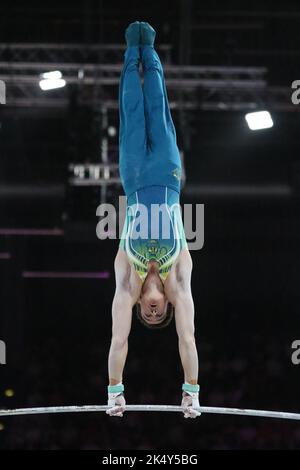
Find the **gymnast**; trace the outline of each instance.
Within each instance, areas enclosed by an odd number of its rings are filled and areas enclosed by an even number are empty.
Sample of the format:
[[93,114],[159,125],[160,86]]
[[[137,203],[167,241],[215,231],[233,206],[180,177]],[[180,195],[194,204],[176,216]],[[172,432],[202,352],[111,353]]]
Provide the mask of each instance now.
[[[194,306],[191,289],[192,260],[187,245],[179,205],[181,173],[181,161],[177,143],[176,133],[169,106],[162,65],[154,46],[156,32],[148,23],[135,21],[128,26],[125,33],[127,46],[124,57],[124,64],[120,79],[119,98],[120,125],[119,132],[120,174],[123,188],[127,198],[126,217],[118,251],[114,262],[116,286],[112,307],[112,335],[108,361],[109,382],[108,391],[108,415],[122,417],[126,407],[123,380],[123,372],[128,350],[128,339],[134,310],[142,323],[150,329],[165,328],[174,317],[178,336],[179,352],[184,374],[181,406],[185,418],[194,418],[200,415],[199,406],[198,359],[194,333]],[[151,208],[156,205],[161,208],[161,219],[154,217]],[[140,61],[143,69],[143,83],[141,83],[139,72]],[[170,230],[164,230],[166,223],[157,223],[161,220],[168,221]]]

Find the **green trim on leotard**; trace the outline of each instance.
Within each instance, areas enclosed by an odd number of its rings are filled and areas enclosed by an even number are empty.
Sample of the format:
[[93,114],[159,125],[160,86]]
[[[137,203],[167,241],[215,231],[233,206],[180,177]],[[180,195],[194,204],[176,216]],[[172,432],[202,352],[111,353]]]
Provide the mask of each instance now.
[[[187,243],[186,239],[180,210],[178,193],[167,187],[159,186],[152,186],[154,187],[144,188],[134,193],[128,202],[126,218],[119,247],[125,250],[130,261],[133,265],[140,278],[144,281],[148,272],[148,264],[150,260],[154,260],[158,262],[159,266],[159,275],[164,283],[181,250],[187,247]],[[157,222],[157,218],[151,216],[151,204],[160,204],[167,221],[169,222],[170,234],[167,238],[162,236],[163,231],[161,226],[153,227]],[[141,227],[143,223],[147,223],[149,237],[136,239],[133,234],[142,231],[136,229]],[[140,210],[141,204],[148,209],[148,217],[140,217]],[[151,229],[157,230],[157,236],[151,239]]]

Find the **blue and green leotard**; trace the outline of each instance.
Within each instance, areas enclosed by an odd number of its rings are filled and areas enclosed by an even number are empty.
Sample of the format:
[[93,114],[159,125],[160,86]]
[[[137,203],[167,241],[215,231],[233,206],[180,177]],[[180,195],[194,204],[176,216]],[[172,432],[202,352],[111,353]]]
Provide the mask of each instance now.
[[127,207],[126,218],[121,239],[120,246],[126,253],[131,263],[142,280],[147,276],[149,260],[153,260],[157,261],[159,268],[159,275],[164,283],[171,269],[181,250],[187,246],[181,215],[179,200],[179,193],[165,186],[151,186],[139,190],[134,193],[128,198]]

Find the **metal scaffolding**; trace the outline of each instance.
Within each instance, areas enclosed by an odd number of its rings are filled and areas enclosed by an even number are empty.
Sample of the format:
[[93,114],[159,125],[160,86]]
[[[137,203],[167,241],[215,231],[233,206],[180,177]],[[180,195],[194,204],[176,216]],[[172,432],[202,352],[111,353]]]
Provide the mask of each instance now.
[[[125,45],[115,44],[98,45],[62,44],[0,44],[0,79],[5,82],[7,90],[7,106],[36,107],[66,107],[69,103],[68,87],[52,92],[43,92],[39,87],[40,74],[60,69],[66,82],[79,90],[78,104],[96,106],[103,105],[108,109],[118,109],[118,87]],[[185,64],[175,65],[171,63],[172,46],[162,44],[158,49],[163,65],[172,109],[196,109],[221,111],[226,110],[245,110],[265,106],[275,110],[296,111],[296,107],[290,102],[291,91],[289,87],[268,86],[266,79],[267,67],[252,67],[189,65]],[[95,94],[95,87],[102,91]]]

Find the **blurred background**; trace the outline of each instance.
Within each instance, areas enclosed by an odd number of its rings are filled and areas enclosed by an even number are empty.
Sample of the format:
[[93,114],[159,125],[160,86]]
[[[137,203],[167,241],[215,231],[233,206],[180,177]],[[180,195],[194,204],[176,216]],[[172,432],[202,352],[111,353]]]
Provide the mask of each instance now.
[[[106,403],[107,361],[111,330],[111,304],[114,292],[113,264],[119,240],[99,240],[96,236],[96,207],[102,202],[116,203],[122,193],[118,171],[118,86],[125,46],[124,32],[130,21],[147,21],[157,30],[156,45],[163,64],[170,105],[185,169],[181,203],[205,203],[205,242],[202,250],[191,252],[194,264],[192,285],[196,309],[196,335],[200,364],[201,403],[205,406],[240,407],[300,412],[300,367],[291,362],[293,340],[300,339],[299,288],[300,105],[291,103],[292,81],[299,79],[299,47],[300,7],[288,2],[225,2],[176,0],[172,2],[93,0],[69,3],[64,0],[40,3],[2,0],[0,8],[0,78],[6,85],[6,104],[0,104],[0,339],[6,343],[6,365],[0,365],[0,407],[100,404]],[[129,413],[120,421],[99,413],[80,415],[50,415],[0,419],[0,449],[297,449],[300,444],[300,428],[297,422],[226,416],[203,415],[198,420],[186,420],[180,415]],[[124,379],[128,404],[180,404],[182,377],[174,323],[164,331],[148,331],[134,318]],[[265,110],[274,126],[251,131],[245,118],[247,113]]]

